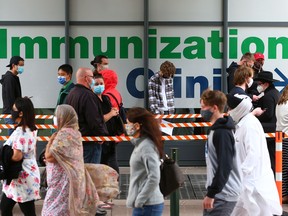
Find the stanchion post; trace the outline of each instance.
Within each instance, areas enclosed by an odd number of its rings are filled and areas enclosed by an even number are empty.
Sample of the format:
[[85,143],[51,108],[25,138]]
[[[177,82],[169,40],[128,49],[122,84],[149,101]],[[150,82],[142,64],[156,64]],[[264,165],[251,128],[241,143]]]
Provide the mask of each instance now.
[[[177,189],[177,190],[173,192],[170,196],[170,215],[173,216],[179,216],[179,189]],[[178,148],[171,148],[171,158],[177,162],[178,164]]]
[[275,142],[276,146],[275,153],[275,170],[276,184],[278,191],[280,202],[282,205],[282,144],[283,138],[282,140],[283,133],[278,131],[276,131],[275,136]]

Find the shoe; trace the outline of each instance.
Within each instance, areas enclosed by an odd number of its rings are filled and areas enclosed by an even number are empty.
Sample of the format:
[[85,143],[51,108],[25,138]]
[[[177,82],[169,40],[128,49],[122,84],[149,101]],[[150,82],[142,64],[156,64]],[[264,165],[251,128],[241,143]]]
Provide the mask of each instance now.
[[288,204],[288,195],[287,195],[283,197],[282,198],[282,204]]
[[102,210],[98,208],[97,209],[95,216],[103,216],[107,215],[107,211],[106,210]]

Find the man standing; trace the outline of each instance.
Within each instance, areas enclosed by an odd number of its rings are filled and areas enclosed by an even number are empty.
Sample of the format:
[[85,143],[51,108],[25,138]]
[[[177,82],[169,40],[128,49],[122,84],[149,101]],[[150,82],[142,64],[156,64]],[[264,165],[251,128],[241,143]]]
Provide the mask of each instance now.
[[72,81],[72,77],[73,69],[71,65],[67,64],[62,64],[58,69],[58,80],[59,84],[63,85],[63,86],[60,91],[59,94],[57,102],[57,105],[64,104],[67,96],[72,88],[74,87],[74,83]]
[[103,70],[106,69],[110,68],[109,67],[108,57],[104,55],[98,55],[89,63],[96,69],[94,70],[98,72],[98,73]]
[[225,94],[219,91],[213,91],[208,89],[204,91],[201,97],[201,114],[205,122],[206,121],[210,121],[212,125],[209,133],[205,148],[206,161],[207,167],[207,181],[206,183],[207,193],[203,201],[203,207],[204,209],[203,216],[230,216],[236,204],[239,195],[241,191],[241,183],[240,166],[238,156],[236,150],[233,130],[235,129],[233,119],[229,116],[224,116],[223,114],[227,99],[226,98]]
[[[273,83],[274,82],[279,80],[277,80],[273,79],[273,73],[269,71],[264,71],[259,73],[257,77],[253,80],[258,81],[258,85],[257,89],[260,94],[263,93],[264,95],[259,100],[257,104],[257,106],[261,108],[262,109],[257,109],[257,112],[255,114],[257,118],[258,118],[262,125],[265,133],[275,133],[276,129],[276,106],[278,102],[280,97],[280,93],[279,92],[275,87]],[[271,163],[272,169],[275,173],[275,139],[273,138],[267,138],[267,142]]]
[[[18,56],[13,56],[10,60],[10,64],[6,66],[10,68],[3,76],[2,74],[2,80],[1,78],[0,82],[2,85],[2,90],[3,110],[3,114],[11,114],[12,107],[17,97],[22,97],[20,81],[18,75],[18,74],[22,74],[24,71],[24,60],[22,57]],[[14,120],[9,118],[4,120],[6,124],[15,124]],[[12,133],[14,129],[9,129],[8,132],[9,137]]]
[[254,55],[252,53],[248,52],[241,57],[241,58],[239,62],[234,62],[234,60],[226,70],[228,77],[227,76],[228,86],[228,93],[230,93],[230,92],[234,87],[235,86],[233,82],[234,78],[234,74],[237,68],[242,65],[252,68],[254,64]]
[[174,103],[174,98],[173,79],[176,69],[173,63],[168,61],[166,61],[160,65],[160,71],[154,74],[150,79],[148,84],[149,96],[149,104],[151,112],[155,114],[174,114],[175,110]]
[[[82,136],[104,136],[108,135],[108,132],[104,122],[103,115],[101,108],[100,100],[97,95],[93,93],[92,88],[94,87],[95,83],[92,70],[88,68],[79,68],[76,74],[76,80],[77,82],[74,88],[71,90],[66,99],[66,104],[73,106],[78,116],[79,128]],[[84,140],[83,145],[84,163],[94,163],[99,164],[101,159],[102,143],[91,141],[93,142],[85,142]]]

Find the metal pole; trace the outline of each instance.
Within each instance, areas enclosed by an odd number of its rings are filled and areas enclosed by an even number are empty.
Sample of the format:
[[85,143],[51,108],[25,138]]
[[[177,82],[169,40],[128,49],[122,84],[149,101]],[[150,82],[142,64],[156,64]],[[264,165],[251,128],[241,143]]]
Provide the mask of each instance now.
[[69,33],[70,27],[70,0],[65,0],[65,63],[68,64],[69,64],[69,53],[70,41],[69,37],[70,39],[70,31]]
[[[179,189],[177,189],[177,190],[173,192],[170,196],[170,215],[173,216],[179,216]],[[178,164],[178,148],[171,148],[171,158],[177,162]]]
[[143,60],[144,70],[144,107],[147,108],[148,108],[148,100],[149,102],[148,95],[148,79],[149,61],[148,53],[149,47],[148,39],[149,21],[149,0],[144,0],[144,40],[143,38],[144,44],[144,56]]
[[227,93],[227,71],[226,73],[228,54],[228,0],[223,0],[223,51],[222,68],[222,85],[221,87],[223,92]]

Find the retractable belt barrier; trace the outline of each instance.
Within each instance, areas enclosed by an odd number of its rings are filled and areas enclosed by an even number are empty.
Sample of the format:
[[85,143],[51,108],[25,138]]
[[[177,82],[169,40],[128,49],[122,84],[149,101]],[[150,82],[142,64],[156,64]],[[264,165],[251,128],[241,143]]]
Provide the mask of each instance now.
[[[275,138],[276,145],[275,158],[275,173],[276,183],[279,195],[280,202],[282,203],[282,144],[283,138],[288,138],[288,135],[281,132],[276,131],[275,133],[266,133],[266,138]],[[96,136],[82,137],[82,141],[100,141],[98,142],[107,141],[115,141],[119,142],[124,141],[129,141],[133,138],[130,136],[126,136]],[[162,136],[162,140],[168,141],[185,140],[207,140],[207,135],[177,135],[175,136]],[[190,123],[170,123],[160,124],[161,127],[207,127],[211,126],[211,122],[192,122]],[[170,114],[168,115],[155,115],[155,119],[173,119],[194,118],[201,118],[201,114]],[[38,124],[35,126],[39,129],[56,129],[58,126],[47,124]],[[35,119],[53,119],[53,115],[35,115]],[[0,129],[7,129],[14,128],[14,124],[0,124]],[[37,139],[39,141],[49,141],[50,137],[48,136],[38,136]],[[0,118],[11,118],[11,115],[7,114],[0,114]],[[0,136],[0,140],[7,140],[10,136]]]

